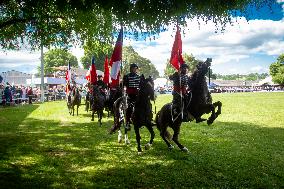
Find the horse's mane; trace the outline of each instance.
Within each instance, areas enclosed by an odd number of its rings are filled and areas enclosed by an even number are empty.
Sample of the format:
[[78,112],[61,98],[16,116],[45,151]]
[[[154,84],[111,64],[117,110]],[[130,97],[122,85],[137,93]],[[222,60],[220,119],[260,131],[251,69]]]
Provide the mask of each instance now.
[[96,97],[100,99],[98,100],[102,100],[104,97],[101,93],[99,87],[96,85],[95,86],[94,84],[92,93],[93,97]]
[[134,113],[137,121],[145,121],[145,119],[150,119],[146,121],[151,121],[152,119],[152,106],[150,100],[153,100],[154,98],[154,83],[152,78],[149,78],[151,77],[145,79],[143,75],[140,80],[140,90],[137,99],[135,103],[135,108]]
[[196,99],[195,100],[196,103],[201,104],[207,104],[208,101],[210,101],[211,96],[208,90],[208,88],[205,75],[206,75],[209,69],[210,64],[207,62],[199,62],[199,63],[196,68],[189,80],[189,87],[191,92],[199,95],[194,95]]

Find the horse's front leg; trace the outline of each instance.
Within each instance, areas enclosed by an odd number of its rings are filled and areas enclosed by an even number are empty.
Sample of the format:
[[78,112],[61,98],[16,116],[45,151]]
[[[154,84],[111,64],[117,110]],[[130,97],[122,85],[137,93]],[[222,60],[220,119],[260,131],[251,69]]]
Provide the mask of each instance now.
[[167,145],[170,150],[174,148],[174,146],[170,144],[170,143],[167,138],[167,136],[170,136],[169,132],[167,130],[167,126],[163,126],[165,127],[161,128],[160,135],[164,141]]
[[125,126],[124,124],[124,129],[125,133],[124,131],[125,135],[124,133],[125,141],[126,146],[127,145],[130,144],[130,141],[128,137],[128,130]]
[[214,121],[216,118],[215,108],[214,105],[210,104],[209,107],[209,108],[211,112],[211,116],[208,118],[207,123],[209,125],[211,125]]
[[77,104],[77,115],[78,117],[78,112],[79,106]]
[[222,104],[220,101],[216,101],[218,102],[213,103],[214,107],[218,107],[216,114],[216,118],[219,117],[217,116],[221,114],[221,110]]
[[92,116],[91,121],[94,121],[94,116],[95,112],[96,111],[92,110]]
[[188,149],[182,145],[179,141],[178,136],[179,138],[180,128],[181,125],[179,124],[180,125],[175,125],[173,128],[174,132],[172,140],[176,143],[181,150],[185,152],[188,152]]
[[75,108],[76,107],[72,105],[72,114],[74,117]]
[[140,141],[141,139],[139,130],[139,126],[135,124],[134,127],[135,132],[136,136],[136,140],[137,144],[138,155],[142,153],[142,151]]
[[85,110],[86,111],[88,112],[89,108],[89,103],[90,102],[86,101]]
[[148,142],[145,146],[145,150],[151,149],[149,148],[152,146],[155,135],[152,125],[150,125],[152,124],[148,125],[145,127],[149,130],[151,137],[150,135],[150,139],[149,144]]
[[121,143],[122,141],[122,133],[120,129],[118,131],[118,143]]
[[101,121],[102,117],[102,113],[101,110],[97,110],[98,119],[99,125],[100,127],[102,125]]

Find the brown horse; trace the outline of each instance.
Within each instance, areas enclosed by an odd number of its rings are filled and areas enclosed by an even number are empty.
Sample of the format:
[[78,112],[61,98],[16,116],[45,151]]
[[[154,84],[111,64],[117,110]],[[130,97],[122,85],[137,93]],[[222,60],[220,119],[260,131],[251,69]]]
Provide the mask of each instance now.
[[67,98],[67,106],[69,110],[70,115],[73,115],[74,117],[75,107],[76,105],[77,107],[77,117],[78,115],[78,111],[79,107],[81,104],[81,96],[79,92],[79,89],[76,87],[75,86],[72,90],[71,95],[70,94]]
[[97,85],[93,85],[92,95],[91,93],[90,98],[90,100],[92,112],[92,119],[90,120],[94,121],[94,116],[95,112],[97,113],[98,117],[99,126],[103,125],[102,124],[101,119],[102,121],[104,107],[105,99],[105,98],[101,93]]

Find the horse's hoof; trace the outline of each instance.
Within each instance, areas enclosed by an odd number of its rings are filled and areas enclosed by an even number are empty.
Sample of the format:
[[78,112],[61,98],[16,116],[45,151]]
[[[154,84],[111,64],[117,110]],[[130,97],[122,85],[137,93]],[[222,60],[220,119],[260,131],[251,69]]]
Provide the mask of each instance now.
[[[201,118],[197,118],[199,119],[196,119],[196,123],[200,123],[201,122],[206,121],[206,119]],[[207,120],[207,122],[208,122],[208,121]]]
[[181,150],[184,152],[189,152],[189,150],[185,147],[184,146]]
[[208,126],[209,124],[210,126],[213,122],[213,120],[209,119],[207,121]]
[[130,143],[129,139],[128,141],[127,139],[125,142],[126,145],[129,145]]
[[142,155],[142,151],[138,151],[138,155]]
[[175,146],[171,145],[167,148],[170,150],[174,149],[174,147]]
[[122,141],[122,137],[118,136],[118,143],[121,143]]
[[145,146],[145,150],[149,150],[150,149],[152,145],[149,143],[148,142]]
[[94,119],[91,119],[91,121],[94,121]]

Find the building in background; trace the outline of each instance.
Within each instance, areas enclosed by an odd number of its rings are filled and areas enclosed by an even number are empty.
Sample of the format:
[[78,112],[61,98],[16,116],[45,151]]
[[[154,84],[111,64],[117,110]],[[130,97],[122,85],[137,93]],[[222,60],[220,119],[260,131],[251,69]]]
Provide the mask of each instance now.
[[24,73],[19,71],[11,70],[12,71],[2,72],[0,74],[3,78],[3,82],[7,82],[12,85],[27,85],[27,79],[31,79],[32,78],[32,74],[30,74]]

